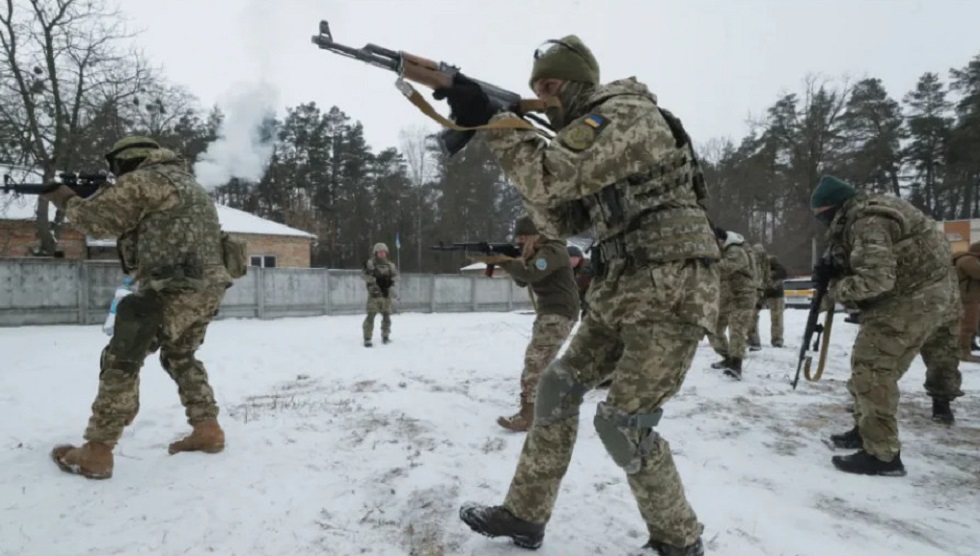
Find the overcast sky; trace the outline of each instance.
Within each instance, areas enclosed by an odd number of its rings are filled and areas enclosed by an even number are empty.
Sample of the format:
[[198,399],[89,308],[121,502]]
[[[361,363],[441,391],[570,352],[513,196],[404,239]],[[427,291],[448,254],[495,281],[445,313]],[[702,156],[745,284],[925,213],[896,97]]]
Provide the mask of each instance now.
[[399,145],[399,130],[422,125],[435,130],[435,125],[412,106],[394,88],[395,75],[318,49],[310,40],[321,19],[328,19],[335,40],[358,48],[369,42],[457,65],[468,74],[529,96],[527,81],[534,49],[545,40],[578,33],[599,59],[603,82],[634,75],[648,84],[664,106],[679,116],[697,143],[716,137],[740,138],[747,130],[747,118],[760,116],[781,93],[798,91],[808,71],[836,78],[880,77],[893,97],[900,100],[923,72],[934,71],[947,80],[950,67],[961,67],[980,52],[980,1],[970,0],[398,0],[124,0],[122,9],[142,33],[137,40],[151,61],[160,66],[171,81],[186,86],[205,106],[223,103],[233,87],[264,80],[278,87],[282,108],[313,100],[325,110],[334,104],[364,124],[367,140],[377,149]]

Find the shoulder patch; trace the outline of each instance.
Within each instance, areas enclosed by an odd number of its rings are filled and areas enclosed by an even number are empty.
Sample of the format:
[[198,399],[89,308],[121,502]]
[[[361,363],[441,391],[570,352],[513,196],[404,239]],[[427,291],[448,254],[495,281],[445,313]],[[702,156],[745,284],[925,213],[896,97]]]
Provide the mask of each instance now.
[[547,269],[548,265],[548,264],[545,258],[538,258],[537,260],[536,258],[534,265],[539,271],[543,271]]
[[559,134],[561,142],[568,148],[575,151],[581,151],[590,147],[594,142],[599,133],[608,125],[609,121],[604,117],[594,114],[588,114],[572,123]]

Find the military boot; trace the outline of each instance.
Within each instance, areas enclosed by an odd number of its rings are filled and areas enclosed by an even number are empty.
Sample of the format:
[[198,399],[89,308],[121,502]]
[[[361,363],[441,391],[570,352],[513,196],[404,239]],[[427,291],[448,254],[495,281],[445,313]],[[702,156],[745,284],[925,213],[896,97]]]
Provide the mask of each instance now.
[[188,436],[182,439],[170,444],[168,450],[170,454],[175,454],[179,452],[198,451],[202,451],[208,453],[216,453],[221,452],[224,448],[225,440],[224,433],[216,419],[208,419],[193,425],[192,433]]
[[513,432],[526,432],[531,426],[533,422],[534,412],[534,403],[527,400],[527,396],[521,393],[520,400],[520,410],[514,415],[508,418],[504,417],[499,417],[497,423],[502,427]]
[[390,339],[388,336],[383,336],[382,339],[383,344],[389,344],[391,340]]
[[863,441],[856,426],[845,433],[833,434],[829,437],[831,442],[835,448],[848,449],[861,449],[863,446]]
[[937,422],[945,424],[953,424],[955,420],[950,404],[950,401],[933,398],[932,413],[932,419]]
[[660,556],[704,556],[705,552],[702,540],[700,537],[692,544],[685,547],[678,547],[661,542],[655,541],[651,539],[643,548],[645,549],[649,548],[654,550],[654,552]]
[[731,363],[730,358],[726,356],[720,361],[713,363],[710,365],[712,369],[725,369],[729,367]]
[[459,513],[460,519],[474,531],[491,538],[502,536],[510,537],[515,545],[529,549],[536,549],[540,547],[543,541],[545,525],[532,523],[516,517],[508,510],[500,506],[487,506],[472,504],[464,504],[460,509]]
[[762,348],[761,343],[750,343],[748,347],[749,347],[749,351],[755,352],[756,351],[760,351]]
[[729,361],[729,366],[725,368],[724,373],[725,375],[736,379],[740,381],[742,378],[742,359],[738,358],[730,358]]
[[906,475],[906,471],[900,457],[900,453],[896,454],[890,461],[883,461],[863,449],[853,454],[845,456],[832,456],[832,464],[839,470],[850,473],[867,475],[888,476],[894,476],[898,477]]
[[51,453],[52,459],[62,471],[83,476],[92,479],[111,479],[114,462],[112,451],[114,444],[94,442],[87,442],[79,448],[71,445],[61,445],[54,448]]
[[363,345],[365,346],[363,347],[372,347],[372,340],[370,339],[364,339]]

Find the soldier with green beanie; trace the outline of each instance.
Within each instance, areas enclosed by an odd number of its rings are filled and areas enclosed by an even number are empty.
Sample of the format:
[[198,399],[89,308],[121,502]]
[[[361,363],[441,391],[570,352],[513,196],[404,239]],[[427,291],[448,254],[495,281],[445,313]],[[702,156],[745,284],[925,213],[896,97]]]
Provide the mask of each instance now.
[[64,185],[43,196],[64,211],[73,226],[95,237],[116,237],[124,273],[135,274],[139,290],[119,301],[114,333],[101,355],[98,391],[82,446],[61,445],[52,450],[51,457],[63,471],[95,479],[110,478],[113,470],[113,448],[139,410],[139,373],[146,357],[159,349],[161,365],[178,386],[178,392],[193,433],[169,446],[170,454],[187,451],[219,452],[224,448],[225,436],[217,420],[219,410],[203,364],[194,357],[232,279],[225,264],[224,243],[215,206],[205,189],[197,183],[180,157],[147,137],[128,137],[117,142],[105,157],[110,169],[118,178],[115,184],[105,186],[84,200]]
[[817,219],[827,225],[827,255],[814,271],[816,281],[830,278],[830,295],[834,301],[861,311],[860,327],[852,352],[848,389],[854,401],[854,429],[830,437],[835,446],[859,450],[852,455],[832,457],[832,464],[841,471],[869,475],[903,476],[907,473],[901,459],[896,415],[899,397],[898,383],[917,354],[921,354],[927,367],[925,389],[932,398],[934,420],[950,423],[954,420],[949,402],[962,395],[957,344],[960,311],[959,294],[949,244],[932,220],[905,200],[887,195],[858,193],[852,186],[832,176],[823,177],[811,195],[811,207]]
[[[536,225],[541,218],[563,238],[592,230],[596,241],[591,251],[595,274],[589,289],[589,309],[564,354],[548,364],[538,383],[533,419],[506,497],[501,505],[465,504],[459,517],[476,532],[493,537],[509,537],[516,545],[532,549],[540,546],[575,445],[583,396],[607,378],[613,378],[606,399],[598,404],[592,422],[605,449],[626,477],[648,531],[646,549],[661,556],[703,556],[702,526],[688,501],[669,446],[658,427],[666,403],[681,387],[700,341],[718,319],[720,253],[705,212],[706,187],[691,141],[678,118],[661,108],[647,86],[632,77],[601,84],[599,63],[580,38],[571,35],[545,43],[534,55],[530,84],[537,97],[549,106],[546,113],[557,134],[551,142],[527,129],[491,129],[479,131],[526,205],[533,206]],[[458,123],[475,126],[516,115],[494,107],[480,87],[458,78],[452,86],[435,91],[436,98],[446,98]]]

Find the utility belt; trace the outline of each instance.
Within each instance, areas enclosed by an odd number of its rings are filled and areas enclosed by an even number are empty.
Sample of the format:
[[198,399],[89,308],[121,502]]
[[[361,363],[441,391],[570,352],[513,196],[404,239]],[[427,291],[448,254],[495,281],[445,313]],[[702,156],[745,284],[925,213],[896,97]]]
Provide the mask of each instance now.
[[[593,256],[592,264],[596,277],[603,276],[610,263],[621,260],[626,262],[626,266],[642,266],[646,264],[664,261],[660,257],[654,256],[647,248],[635,246],[631,248],[623,236],[618,236],[606,240],[592,247]],[[697,261],[708,267],[718,261],[710,257],[690,257],[687,261]]]

